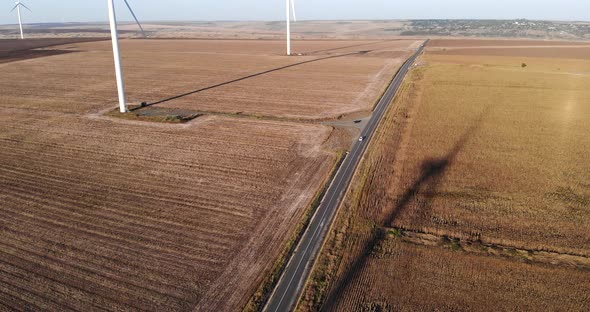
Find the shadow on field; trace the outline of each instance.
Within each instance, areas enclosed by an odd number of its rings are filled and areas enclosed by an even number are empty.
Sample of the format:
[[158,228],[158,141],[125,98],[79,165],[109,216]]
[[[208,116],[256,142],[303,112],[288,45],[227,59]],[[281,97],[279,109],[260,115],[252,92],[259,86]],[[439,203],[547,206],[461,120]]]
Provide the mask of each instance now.
[[4,39],[0,41],[0,64],[5,63],[28,59],[39,58],[63,54],[80,52],[80,50],[67,50],[59,49],[55,46],[106,40],[105,38],[33,38],[24,40],[18,39]]
[[331,59],[354,55],[363,54],[369,53],[371,51],[358,51],[349,53],[324,57],[300,62],[276,68],[253,74],[232,80],[195,90],[168,98],[154,102],[148,103],[142,106],[138,107],[132,110],[140,109],[143,107],[151,106],[167,102],[212,89],[224,86],[231,84],[260,76],[271,73],[290,68],[302,65],[321,61]]
[[[349,48],[353,48],[367,46],[373,45],[381,43],[397,41],[404,40],[402,39],[391,39],[389,40],[383,40],[375,41],[367,43],[364,43],[352,45],[333,48],[323,50],[319,50],[315,51],[305,52],[306,55],[320,54],[321,53],[330,52]],[[356,51],[359,52],[363,52],[361,51]]]
[[64,50],[36,50],[30,49],[32,50],[13,51],[5,52],[0,51],[0,64],[18,61],[37,58],[41,58],[46,57],[79,52],[80,51]]
[[418,212],[423,216],[429,213],[429,208],[439,186],[447,171],[453,164],[458,154],[469,140],[480,128],[483,120],[489,113],[491,107],[486,107],[480,115],[458,140],[453,147],[444,157],[436,159],[428,159],[423,162],[421,167],[422,171],[420,176],[404,193],[399,199],[396,205],[386,212],[387,213],[381,221],[380,227],[374,230],[372,237],[365,242],[363,250],[364,254],[359,255],[345,270],[341,278],[330,292],[322,308],[323,311],[328,310],[333,307],[348,285],[360,275],[371,253],[386,237],[385,227],[390,227],[393,222],[410,207],[409,203],[419,194],[423,194],[425,200],[420,206],[423,210]]

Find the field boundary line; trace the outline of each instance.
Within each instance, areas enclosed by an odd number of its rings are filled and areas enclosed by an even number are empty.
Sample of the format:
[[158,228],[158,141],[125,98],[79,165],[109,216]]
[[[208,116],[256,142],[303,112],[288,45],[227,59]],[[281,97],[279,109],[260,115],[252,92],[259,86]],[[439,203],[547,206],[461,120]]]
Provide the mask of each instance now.
[[405,243],[423,246],[428,246],[444,248],[459,252],[510,259],[515,259],[529,263],[543,264],[547,264],[559,267],[564,266],[585,270],[590,270],[590,256],[580,254],[565,252],[561,252],[543,248],[537,249],[532,249],[485,240],[479,237],[475,239],[463,238],[449,234],[441,234],[427,231],[407,229],[402,227],[384,227],[384,231],[389,239],[398,239]]

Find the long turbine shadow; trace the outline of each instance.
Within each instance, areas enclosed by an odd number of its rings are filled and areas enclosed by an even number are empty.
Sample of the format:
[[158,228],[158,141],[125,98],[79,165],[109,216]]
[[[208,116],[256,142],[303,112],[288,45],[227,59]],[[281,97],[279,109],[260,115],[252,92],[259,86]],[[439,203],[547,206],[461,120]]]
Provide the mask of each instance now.
[[[425,209],[429,209],[437,189],[449,168],[454,162],[459,153],[472,136],[472,135],[478,131],[484,118],[489,112],[489,107],[487,107],[476,120],[459,139],[448,153],[443,158],[425,160],[422,164],[421,176],[406,190],[397,203],[381,221],[381,227],[375,230],[371,238],[364,243],[363,254],[359,254],[357,258],[351,263],[343,275],[343,278],[338,281],[334,289],[330,291],[326,300],[321,310],[331,310],[348,285],[358,277],[366,264],[369,254],[386,238],[386,234],[383,228],[388,227],[404,212],[409,208],[411,202],[421,191],[426,190],[424,198],[425,200],[421,207]],[[421,211],[422,214],[427,214],[429,211]]]
[[350,53],[335,55],[314,59],[300,62],[276,68],[260,72],[239,78],[221,83],[199,89],[178,95],[154,102],[148,103],[136,108],[131,110],[137,110],[146,107],[156,105],[174,100],[209,90],[249,79],[271,73],[290,68],[320,61],[354,55],[363,54],[369,53],[371,51],[358,51]]
[[319,54],[320,53],[329,52],[350,48],[354,48],[358,47],[374,45],[376,44],[388,42],[399,41],[403,39],[392,39],[388,40],[383,40],[375,41],[367,43],[364,43],[352,45],[333,48],[321,50],[312,51],[304,53],[307,55]]

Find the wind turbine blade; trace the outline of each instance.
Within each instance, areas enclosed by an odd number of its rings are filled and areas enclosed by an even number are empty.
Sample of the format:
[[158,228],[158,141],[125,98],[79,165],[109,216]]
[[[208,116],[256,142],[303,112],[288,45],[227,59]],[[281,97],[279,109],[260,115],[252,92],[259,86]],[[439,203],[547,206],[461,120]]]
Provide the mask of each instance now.
[[22,3],[19,4],[22,6],[31,12],[32,12],[27,6]]
[[10,12],[13,12],[19,5],[20,4],[16,4],[12,9]]
[[132,15],[134,19],[139,27],[141,31],[143,36],[145,36],[145,32],[141,24],[138,20],[135,14],[127,0],[124,0],[124,1]]
[[290,0],[292,8],[292,11],[294,22],[298,21],[297,20],[295,8],[295,0]]

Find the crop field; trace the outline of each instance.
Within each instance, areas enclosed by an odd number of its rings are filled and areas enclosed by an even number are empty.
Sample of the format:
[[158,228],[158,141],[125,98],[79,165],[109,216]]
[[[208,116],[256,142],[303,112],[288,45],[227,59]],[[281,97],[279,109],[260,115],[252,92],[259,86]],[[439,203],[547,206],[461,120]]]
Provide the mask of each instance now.
[[590,42],[584,42],[539,41],[519,40],[462,40],[458,39],[450,40],[433,40],[429,46],[431,49],[430,54],[442,55],[457,56],[461,58],[464,56],[491,56],[514,57],[532,58],[571,59],[590,60]]
[[590,221],[590,164],[587,153],[590,149],[590,105],[590,61],[567,53],[556,59],[560,47],[535,48],[539,53],[522,56],[519,45],[514,54],[502,56],[487,53],[490,49],[481,49],[479,55],[468,52],[449,55],[438,48],[429,48],[420,66],[411,73],[361,167],[321,257],[299,311],[313,310],[323,302],[326,309],[340,311],[485,310],[554,310],[587,311],[590,306],[590,233],[586,230]]
[[10,307],[29,307],[33,310],[120,310],[189,311],[195,307],[212,311],[234,309],[245,303],[262,278],[262,274],[273,262],[284,242],[326,178],[336,157],[320,147],[331,131],[321,126],[211,117],[205,117],[184,125],[175,125],[135,122],[86,116],[78,118],[59,114],[42,114],[3,109],[0,118],[0,246],[0,304]]
[[428,246],[406,242],[395,238],[388,238],[380,246],[381,250],[372,254],[372,259],[365,264],[348,286],[340,295],[337,303],[329,302],[330,310],[337,311],[511,311],[541,311],[545,310],[586,311],[588,307],[588,293],[590,289],[588,282],[588,274],[566,268],[550,265],[533,265],[496,257],[472,254],[447,248]]
[[[353,112],[369,110],[406,57],[419,42],[414,40],[348,41],[297,41],[293,43],[294,51],[302,56],[284,57],[284,41],[263,40],[137,40],[121,41],[128,99],[133,104],[144,102],[162,107],[188,109],[201,112],[213,112],[299,119],[329,119]],[[93,112],[110,108],[117,102],[110,42],[102,41],[67,46],[70,53],[24,61],[0,64],[3,74],[0,84],[0,107],[22,108],[65,113]],[[27,88],[18,87],[26,84]]]
[[[327,179],[343,146],[352,141],[346,131],[298,119],[333,119],[343,114],[370,110],[415,41],[294,41],[295,51],[303,56],[283,57],[284,41],[198,40],[122,40],[128,96],[132,105],[146,100],[156,108],[206,113],[189,122],[180,124],[151,122],[112,117],[117,100],[109,41],[77,42],[17,42],[0,41],[10,58],[1,58],[0,104],[0,310],[92,311],[96,310],[211,311],[239,310],[248,302],[272,268]],[[161,103],[154,102],[202,88],[208,89]]]
[[513,40],[483,39],[479,40],[475,39],[432,39],[429,44],[429,48],[433,49],[440,48],[455,48],[478,47],[529,47],[542,46],[549,47],[572,46],[586,46],[590,45],[590,42],[576,41],[571,42],[567,41],[537,40]]

